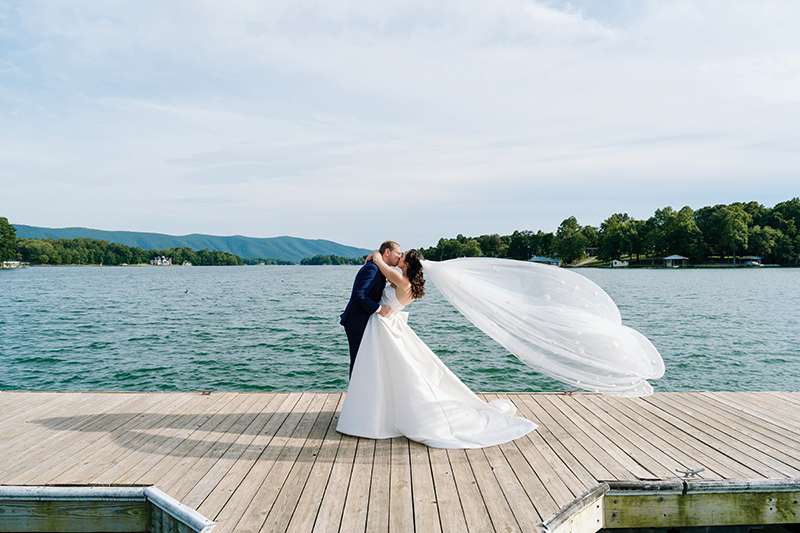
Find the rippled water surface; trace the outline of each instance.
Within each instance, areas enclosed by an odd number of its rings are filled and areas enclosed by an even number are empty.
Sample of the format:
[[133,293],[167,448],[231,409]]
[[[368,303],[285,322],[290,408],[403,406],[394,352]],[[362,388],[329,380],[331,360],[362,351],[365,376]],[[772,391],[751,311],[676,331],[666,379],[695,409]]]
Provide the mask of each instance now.
[[[303,266],[216,267],[36,267],[13,271],[0,271],[0,390],[191,390],[205,388],[236,391],[261,390],[345,391],[348,365],[346,338],[337,318],[346,304],[357,267]],[[577,271],[602,286],[618,304],[625,324],[647,335],[660,351],[666,363],[666,376],[652,382],[657,391],[706,390],[800,390],[800,269],[584,269]],[[525,366],[464,319],[429,283],[427,296],[409,307],[410,323],[435,352],[475,391],[555,391],[566,387]]]

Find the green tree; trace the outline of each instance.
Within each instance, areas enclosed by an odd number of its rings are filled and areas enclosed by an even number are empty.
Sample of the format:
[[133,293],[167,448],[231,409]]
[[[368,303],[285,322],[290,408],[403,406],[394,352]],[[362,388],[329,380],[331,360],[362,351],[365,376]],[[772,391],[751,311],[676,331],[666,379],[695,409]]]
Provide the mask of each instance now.
[[442,259],[445,260],[460,257],[463,245],[459,240],[455,239],[447,239],[444,243],[442,254]]
[[492,234],[490,235],[482,235],[480,238],[480,251],[487,257],[505,257],[508,247],[503,242],[502,238],[497,234]]
[[624,255],[632,252],[633,244],[632,234],[635,230],[634,226],[630,223],[632,219],[625,213],[615,213],[601,223],[598,250],[598,257],[604,261],[609,261],[615,259],[619,259]]
[[696,223],[693,210],[689,207],[685,206],[672,217],[668,221],[665,231],[669,252],[689,257],[693,257],[699,260],[704,248],[702,237],[702,233]]
[[630,252],[636,255],[637,262],[639,260],[641,255],[646,254],[646,232],[647,228],[646,221],[633,219],[628,223],[630,224],[629,235],[631,248]]
[[791,200],[777,204],[763,217],[764,223],[776,229],[780,229],[783,233],[793,237],[797,232],[799,226],[800,228],[800,198],[793,198]]
[[0,217],[0,261],[17,259],[16,242],[16,228],[4,217]]
[[665,255],[677,254],[698,259],[703,249],[703,235],[699,228],[695,219],[695,214],[691,208],[686,206],[679,211],[674,211],[670,205],[662,209],[657,209],[653,217],[649,219],[646,227],[645,248],[651,249],[655,254]]
[[301,260],[301,265],[358,265],[363,264],[365,258],[355,258],[343,257],[332,254],[330,255],[316,255],[311,258],[305,258]]
[[595,227],[590,225],[586,225],[581,228],[581,231],[586,238],[586,247],[598,247],[600,240],[600,233],[599,229]]
[[461,249],[461,253],[460,257],[477,257],[481,255],[481,247],[477,240],[470,238],[462,245]]
[[777,248],[778,244],[784,236],[782,232],[769,226],[764,226],[754,225],[749,231],[747,251],[751,254],[763,257],[772,258]]
[[781,231],[783,235],[778,240],[774,253],[774,259],[779,262],[800,263],[800,229],[800,198],[793,198],[791,200],[777,204],[763,217],[764,224]]
[[716,212],[726,206],[720,204],[713,206],[705,206],[695,211],[694,217],[697,225],[702,233],[707,252],[713,255],[724,253],[717,248],[720,240],[720,230],[717,223]]
[[36,239],[18,239],[17,250],[21,256],[23,261],[32,263],[47,264],[51,263],[51,258],[55,256],[56,252],[55,248],[50,240]]
[[553,241],[553,246],[556,257],[560,259],[566,264],[571,264],[584,256],[587,240],[586,236],[583,234],[582,229],[575,217],[571,216],[563,221],[560,225]]
[[751,201],[752,202],[743,203],[737,202],[730,205],[733,206],[740,206],[750,217],[751,222],[755,225],[763,225],[765,217],[766,217],[770,210],[757,202]]
[[545,233],[538,229],[537,233],[530,238],[531,242],[531,249],[532,257],[537,256],[546,256],[553,255],[553,242],[555,238],[554,234],[549,232]]
[[526,261],[533,257],[532,248],[532,239],[534,236],[533,232],[528,230],[522,231],[515,230],[511,236],[508,248],[508,256],[513,259]]
[[747,248],[748,242],[748,225],[752,218],[744,209],[742,205],[737,205],[725,206],[715,212],[712,216],[712,223],[717,230],[718,239],[717,246],[720,251],[732,253],[734,263],[736,260],[736,252]]

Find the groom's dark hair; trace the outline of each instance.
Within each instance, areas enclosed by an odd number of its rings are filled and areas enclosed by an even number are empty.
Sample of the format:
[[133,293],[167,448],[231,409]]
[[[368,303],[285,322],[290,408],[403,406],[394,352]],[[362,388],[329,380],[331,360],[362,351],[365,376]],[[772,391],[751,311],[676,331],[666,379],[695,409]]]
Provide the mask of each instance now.
[[387,249],[391,249],[398,245],[399,248],[399,244],[393,241],[388,240],[381,244],[379,251],[382,255]]

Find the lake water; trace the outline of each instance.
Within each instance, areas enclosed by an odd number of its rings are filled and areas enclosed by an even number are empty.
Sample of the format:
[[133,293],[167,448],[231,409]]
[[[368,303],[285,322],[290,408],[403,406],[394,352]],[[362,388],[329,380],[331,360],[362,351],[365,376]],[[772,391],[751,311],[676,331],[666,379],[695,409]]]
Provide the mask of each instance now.
[[[349,359],[346,339],[338,318],[347,301],[357,266],[140,267],[32,267],[22,270],[0,271],[0,390],[182,391],[209,388],[231,391],[345,391]],[[625,324],[645,334],[661,352],[666,364],[666,376],[651,382],[657,391],[711,390],[715,391],[800,390],[800,269],[781,268],[740,269],[583,269],[576,271],[601,285],[618,304]],[[410,325],[468,386],[477,391],[555,391],[567,387],[528,368],[468,322],[428,283],[428,295],[408,308]]]

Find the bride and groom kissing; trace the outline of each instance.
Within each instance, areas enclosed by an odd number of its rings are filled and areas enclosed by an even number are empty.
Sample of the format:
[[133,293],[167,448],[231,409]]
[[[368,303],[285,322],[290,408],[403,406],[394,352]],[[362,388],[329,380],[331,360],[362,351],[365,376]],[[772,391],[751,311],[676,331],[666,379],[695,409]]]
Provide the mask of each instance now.
[[535,429],[536,425],[526,419],[515,416],[516,408],[510,401],[501,399],[485,402],[476,395],[429,349],[408,324],[408,314],[403,308],[425,295],[424,260],[420,251],[412,249],[404,253],[396,242],[386,241],[370,255],[356,276],[350,299],[341,317],[348,339],[350,355],[350,382],[337,426],[339,433],[376,439],[404,436],[432,447],[443,448],[478,448],[504,443],[520,437]]

